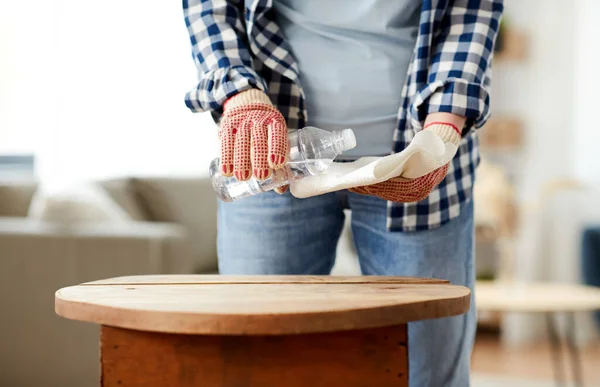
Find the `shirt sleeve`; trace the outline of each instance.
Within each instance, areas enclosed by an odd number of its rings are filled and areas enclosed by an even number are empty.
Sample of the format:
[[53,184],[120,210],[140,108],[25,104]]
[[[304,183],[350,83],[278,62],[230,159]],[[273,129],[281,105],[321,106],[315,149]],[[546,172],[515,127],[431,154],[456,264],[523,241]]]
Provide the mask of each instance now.
[[199,73],[197,86],[186,93],[185,100],[186,106],[194,112],[221,111],[224,103],[228,98],[242,91],[253,88],[257,88],[266,91],[266,83],[256,72],[252,67],[252,60],[248,46],[243,11],[243,0],[183,0],[183,8],[185,20],[191,43],[193,58]]
[[411,105],[409,114],[412,126],[419,130],[428,113],[445,112],[467,117],[463,136],[473,129],[483,126],[490,114],[490,98],[491,62],[503,8],[503,0],[451,0],[444,16],[437,26],[433,26],[432,50],[426,85],[418,92]]

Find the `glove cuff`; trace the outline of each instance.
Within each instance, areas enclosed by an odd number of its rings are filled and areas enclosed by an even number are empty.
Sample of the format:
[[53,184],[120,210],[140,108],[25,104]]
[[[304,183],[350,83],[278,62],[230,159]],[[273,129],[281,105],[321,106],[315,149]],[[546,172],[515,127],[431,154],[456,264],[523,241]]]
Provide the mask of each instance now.
[[433,132],[439,136],[444,142],[448,142],[458,146],[461,139],[461,136],[457,127],[451,124],[447,123],[437,122],[429,124],[423,128]]
[[265,104],[269,106],[273,106],[269,98],[263,91],[256,89],[252,89],[243,91],[235,95],[227,100],[224,105],[224,110],[230,110],[239,107],[245,106],[251,104]]

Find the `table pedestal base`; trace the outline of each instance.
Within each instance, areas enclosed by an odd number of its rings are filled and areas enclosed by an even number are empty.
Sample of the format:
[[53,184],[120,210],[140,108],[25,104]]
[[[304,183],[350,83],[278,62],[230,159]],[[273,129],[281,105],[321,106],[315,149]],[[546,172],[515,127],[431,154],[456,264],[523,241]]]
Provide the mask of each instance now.
[[215,387],[334,387],[338,386],[353,387],[408,386],[408,356],[407,325],[372,329],[327,333],[277,336],[212,336],[156,333],[101,326],[101,386],[106,387],[183,387],[192,386]]

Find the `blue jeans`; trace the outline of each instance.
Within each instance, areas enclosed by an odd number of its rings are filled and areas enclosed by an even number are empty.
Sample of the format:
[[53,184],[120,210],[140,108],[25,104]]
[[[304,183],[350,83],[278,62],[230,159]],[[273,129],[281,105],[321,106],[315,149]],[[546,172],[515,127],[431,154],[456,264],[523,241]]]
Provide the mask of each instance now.
[[[375,197],[349,193],[344,191],[305,199],[297,199],[289,194],[266,193],[232,203],[220,203],[218,219],[219,224],[218,243],[219,265],[221,274],[329,274],[334,264],[337,243],[344,224],[344,208],[350,208],[352,215],[352,230],[362,272],[366,275],[389,275],[433,277],[449,280],[453,284],[464,285],[472,289],[474,284],[474,229],[472,200],[462,205],[460,216],[437,229],[408,233],[386,231],[386,201]],[[409,375],[411,387],[469,387],[470,358],[477,320],[473,302],[470,310],[466,315],[409,323]]]

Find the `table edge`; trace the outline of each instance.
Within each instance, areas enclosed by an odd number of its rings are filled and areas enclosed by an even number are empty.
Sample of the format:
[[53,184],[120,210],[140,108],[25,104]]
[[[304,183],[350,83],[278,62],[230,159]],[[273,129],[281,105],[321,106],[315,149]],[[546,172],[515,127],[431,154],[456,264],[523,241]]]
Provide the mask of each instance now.
[[[212,335],[280,335],[318,333],[348,330],[355,330],[397,325],[436,318],[450,317],[467,313],[471,306],[471,290],[465,286],[449,285],[455,288],[463,290],[463,294],[459,296],[440,297],[432,300],[409,302],[397,305],[388,305],[340,310],[283,314],[228,314],[176,312],[165,313],[160,311],[138,310],[133,313],[122,313],[132,309],[62,299],[60,295],[61,289],[55,292],[55,313],[64,318],[104,325],[136,330],[170,333]],[[449,284],[435,284],[443,287]],[[414,307],[419,304],[418,313]]]

